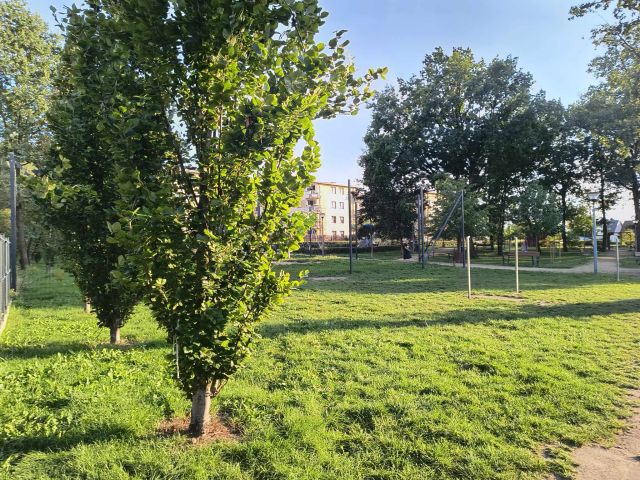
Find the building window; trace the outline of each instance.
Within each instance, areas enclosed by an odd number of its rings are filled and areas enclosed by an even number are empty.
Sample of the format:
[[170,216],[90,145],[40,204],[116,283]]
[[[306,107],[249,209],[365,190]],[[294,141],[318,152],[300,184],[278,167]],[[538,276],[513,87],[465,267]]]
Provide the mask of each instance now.
[[335,216],[330,217],[332,218],[332,223],[335,223],[333,224],[337,223],[336,219],[337,217]]
[[334,185],[332,188],[331,186],[331,193],[335,194],[337,193],[337,189]]
[[344,231],[340,231],[340,235],[342,239],[343,238],[344,240],[345,236],[345,232]]
[[340,209],[344,209],[345,207],[345,206],[344,202],[340,202]]
[[344,216],[340,216],[340,223],[342,224],[346,223],[344,221]]
[[337,239],[337,231],[332,231],[332,239],[335,240]]
[[335,209],[336,207],[336,201],[331,201],[331,208]]
[[313,206],[314,205],[314,201],[312,200],[308,200],[308,204],[309,206]]

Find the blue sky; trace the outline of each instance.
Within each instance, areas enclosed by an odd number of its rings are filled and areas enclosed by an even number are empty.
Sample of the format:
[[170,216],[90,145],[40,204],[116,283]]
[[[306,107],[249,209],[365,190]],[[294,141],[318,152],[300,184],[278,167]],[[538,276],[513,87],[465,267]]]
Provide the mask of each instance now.
[[[350,44],[349,49],[360,71],[373,67],[386,66],[390,70],[386,82],[380,82],[375,86],[382,87],[386,83],[394,83],[397,78],[406,78],[417,72],[425,55],[440,46],[448,50],[454,47],[470,47],[477,57],[490,58],[511,55],[518,58],[520,67],[531,73],[536,81],[535,88],[545,90],[549,98],[559,98],[566,104],[575,101],[595,80],[587,71],[589,61],[596,55],[590,39],[590,29],[604,19],[594,16],[569,21],[569,9],[578,0],[319,0],[322,7],[330,13],[322,37],[328,37],[332,31],[346,29]],[[322,165],[317,175],[318,180],[346,182],[347,178],[357,179],[362,176],[356,161],[364,149],[362,139],[369,121],[368,111],[362,111],[359,115],[317,122],[317,134],[322,150]],[[29,6],[51,21],[50,3],[59,8],[72,2],[64,0],[28,0]]]

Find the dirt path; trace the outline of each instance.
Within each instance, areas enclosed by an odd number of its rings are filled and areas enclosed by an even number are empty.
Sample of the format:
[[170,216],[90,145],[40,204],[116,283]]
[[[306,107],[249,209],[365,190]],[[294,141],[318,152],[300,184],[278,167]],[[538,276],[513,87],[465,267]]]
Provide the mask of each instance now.
[[631,396],[636,403],[633,416],[629,419],[627,427],[616,439],[614,446],[610,448],[594,445],[581,447],[573,452],[573,459],[578,465],[576,479],[581,480],[640,480],[640,407],[638,403],[640,399],[640,389]]

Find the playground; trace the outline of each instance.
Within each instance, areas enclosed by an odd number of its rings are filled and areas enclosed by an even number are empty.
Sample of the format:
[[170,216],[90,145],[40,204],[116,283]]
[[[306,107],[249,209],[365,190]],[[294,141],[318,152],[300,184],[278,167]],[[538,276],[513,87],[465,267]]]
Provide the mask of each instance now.
[[558,271],[521,271],[521,295],[513,292],[513,271],[488,269],[473,271],[474,298],[467,300],[465,270],[432,264],[423,270],[416,262],[359,258],[348,275],[348,258],[297,256],[282,266],[289,271],[309,270],[308,281],[261,324],[257,350],[243,370],[227,384],[215,406],[224,435],[191,449],[189,438],[162,427],[185,417],[190,402],[168,378],[171,348],[143,305],[122,331],[123,346],[109,346],[93,315],[83,313],[81,296],[69,278],[57,269],[48,276],[44,269],[32,268],[25,274],[0,343],[0,411],[1,435],[0,479],[78,478],[95,479],[116,478],[233,479],[320,478],[343,479],[380,478],[545,478],[575,474],[577,446],[612,443],[633,411],[629,393],[640,377],[637,353],[640,336],[639,280],[628,276],[615,283],[610,275],[569,274]]

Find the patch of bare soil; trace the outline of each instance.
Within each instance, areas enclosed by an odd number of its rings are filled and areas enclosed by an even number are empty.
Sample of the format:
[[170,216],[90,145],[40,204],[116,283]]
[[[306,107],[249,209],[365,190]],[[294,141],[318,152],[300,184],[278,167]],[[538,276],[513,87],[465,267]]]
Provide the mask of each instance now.
[[573,452],[573,459],[578,465],[576,479],[581,480],[640,480],[640,389],[631,394],[631,399],[636,404],[633,415],[628,421],[626,428],[616,437],[614,446],[607,448],[597,445],[592,445],[581,447]]
[[317,281],[331,281],[344,280],[347,278],[343,276],[326,276],[324,277],[308,277],[308,280]]
[[515,296],[490,295],[488,294],[474,294],[473,293],[472,298],[480,298],[494,300],[500,300],[517,302],[521,303],[525,301],[523,298]]
[[240,431],[228,418],[218,415],[214,415],[202,436],[194,437],[189,430],[190,417],[175,418],[163,421],[158,429],[158,435],[166,437],[176,435],[181,435],[189,438],[192,444],[197,445],[205,445],[217,441],[224,441],[231,442],[240,440]]

